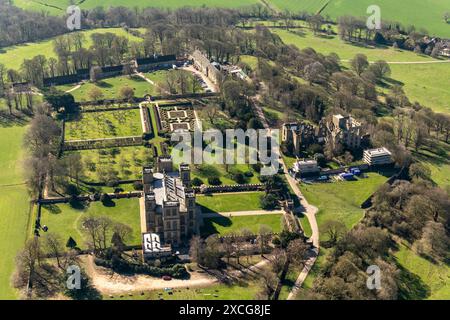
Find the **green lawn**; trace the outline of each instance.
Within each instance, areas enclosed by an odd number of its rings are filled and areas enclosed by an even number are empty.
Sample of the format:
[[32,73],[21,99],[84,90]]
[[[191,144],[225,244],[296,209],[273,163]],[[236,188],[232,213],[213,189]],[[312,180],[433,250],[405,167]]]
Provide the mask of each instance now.
[[[443,112],[450,113],[450,77],[450,63],[431,63],[427,64],[391,64],[390,66],[392,71],[391,78],[403,86],[405,92],[412,102],[416,101],[438,112]],[[315,36],[309,31],[305,31],[304,36],[284,30],[276,29],[271,30],[279,35],[286,44],[292,44],[302,49],[310,47],[321,53],[326,54],[333,52],[337,53],[342,60],[348,60],[354,57],[358,52],[366,55],[370,61],[383,60],[390,62],[431,62],[436,60],[430,57],[423,55],[418,55],[410,51],[400,50],[396,50],[390,47],[385,48],[381,47],[365,47],[351,44],[342,40],[338,36],[324,37]],[[344,66],[348,66],[348,63],[344,61]]]
[[[133,89],[135,97],[143,97],[148,94],[153,95],[156,93],[156,88],[152,84],[137,76],[121,76],[117,77],[104,79],[96,83],[87,82],[83,83],[80,87],[70,92],[74,97],[76,101],[89,101],[93,99],[89,95],[90,91],[95,87],[101,90],[104,99],[116,99],[120,98],[120,89],[123,87],[129,87]],[[56,88],[62,91],[66,91],[76,86],[74,85],[56,86]]]
[[256,57],[249,55],[241,55],[239,60],[249,65],[252,70],[256,70],[258,62],[258,59]]
[[271,214],[269,215],[262,215],[242,216],[228,217],[204,218],[204,224],[201,229],[201,233],[203,237],[213,234],[225,235],[231,233],[237,233],[244,228],[250,230],[252,233],[257,234],[261,225],[268,225],[275,233],[281,232],[282,228],[282,214]]
[[316,13],[323,8],[326,3],[329,3],[321,13],[324,17],[328,15],[335,19],[344,15],[351,15],[359,17],[370,17],[366,12],[369,5],[377,4],[380,7],[382,20],[393,21],[397,21],[405,25],[414,25],[417,29],[424,28],[432,34],[442,36],[450,37],[450,24],[446,24],[443,19],[443,14],[449,10],[450,6],[450,0],[379,0],[375,2],[370,0],[290,0],[268,0],[270,4],[282,11],[286,9],[296,13],[302,11],[306,11]]
[[[239,284],[230,286],[223,284],[219,284],[204,288],[186,288],[174,289],[170,291],[159,290],[142,292],[133,292],[131,296],[125,294],[120,297],[120,295],[115,295],[111,298],[110,296],[104,296],[104,300],[186,300],[253,300],[259,290],[256,281],[251,281],[247,282],[242,282]],[[167,284],[170,288],[170,283]]]
[[394,255],[401,269],[402,285],[400,292],[401,292],[401,298],[408,299],[421,299],[444,300],[450,300],[450,268],[447,264],[439,263],[435,264],[419,256],[413,251],[403,244],[401,244],[398,251]]
[[86,248],[85,241],[88,237],[82,231],[81,221],[84,216],[106,216],[115,221],[126,224],[132,228],[132,238],[126,243],[132,245],[139,245],[141,242],[140,216],[139,202],[137,198],[125,199],[114,200],[114,206],[105,206],[100,202],[93,202],[84,208],[74,208],[67,204],[63,204],[44,206],[42,208],[41,225],[48,225],[48,232],[52,232],[58,234],[65,243],[70,236],[74,239],[80,248]]
[[82,113],[79,119],[70,121],[66,121],[65,128],[65,140],[81,140],[107,138],[133,136],[142,136],[142,127],[139,109],[132,109],[130,110],[108,111],[102,112]]
[[150,105],[149,106],[150,114],[152,125],[153,138],[149,141],[156,147],[158,155],[159,156],[163,155],[162,154],[161,143],[167,140],[159,135],[157,120],[156,116],[157,112],[155,109],[157,107],[152,104]]
[[247,193],[225,194],[201,195],[197,196],[197,204],[202,205],[202,212],[229,212],[242,211],[261,210],[260,201],[260,197],[265,193],[261,192],[245,192]]
[[450,63],[443,64],[426,64],[404,65],[391,65],[392,74],[391,77],[405,85],[403,87],[407,96],[412,102],[417,101],[423,105],[431,108],[437,112],[441,112],[450,114]]
[[[83,9],[92,9],[96,7],[102,7],[107,8],[114,5],[115,7],[122,6],[132,8],[136,7],[143,8],[149,7],[166,8],[177,8],[186,6],[195,7],[200,7],[204,6],[209,7],[215,7],[234,8],[251,5],[259,2],[259,0],[229,0],[225,1],[217,0],[191,0],[188,2],[181,0],[139,0],[131,2],[128,0],[88,0],[78,5]],[[46,11],[53,15],[61,15],[65,14],[66,8],[72,3],[68,0],[43,0],[39,2],[58,7],[56,8],[45,6],[38,2],[27,0],[15,0],[14,4],[19,7],[26,9],[37,11]],[[62,10],[57,8],[64,8]]]
[[[53,50],[53,42],[54,38],[49,39],[34,43],[28,43],[9,47],[3,48],[0,54],[0,63],[4,64],[8,68],[19,70],[20,66],[24,59],[30,59],[37,55],[41,54],[45,55],[48,60],[51,57],[57,57]],[[109,32],[114,33],[119,36],[125,36],[131,41],[142,41],[142,39],[131,35],[121,28],[104,28],[100,29],[95,29],[87,31],[81,31],[85,36],[85,40],[84,47],[87,48],[92,45],[92,40],[90,36],[94,33],[105,33]],[[37,3],[26,0],[21,2],[37,5]],[[143,33],[146,29],[138,29]],[[15,1],[17,5],[17,0]]]
[[[319,183],[311,185],[301,185],[301,191],[309,202],[319,208],[317,219],[319,230],[326,220],[337,220],[343,222],[346,226],[349,229],[359,222],[365,212],[360,207],[361,203],[364,201],[384,183],[388,178],[377,173],[368,173],[368,178],[362,178],[355,181],[351,181],[327,183]],[[320,233],[321,240],[326,240],[326,234]],[[306,218],[301,218],[302,224]]]
[[81,155],[83,166],[83,170],[80,175],[80,178],[89,182],[95,182],[104,181],[104,171],[112,169],[118,173],[119,180],[123,180],[140,179],[142,176],[142,167],[149,164],[149,159],[152,159],[152,149],[141,146],[137,146],[135,147],[126,147],[102,149],[75,151]]
[[433,58],[423,55],[418,55],[411,51],[401,50],[397,50],[390,47],[379,47],[356,45],[340,39],[340,36],[315,36],[310,30],[301,30],[302,34],[296,33],[297,31],[290,32],[283,29],[272,29],[272,32],[280,36],[284,43],[294,45],[302,49],[310,47],[323,54],[329,54],[333,52],[339,55],[340,59],[347,60],[352,58],[358,53],[364,54],[368,57],[369,61],[384,60],[390,62],[425,61],[433,61]]
[[433,153],[428,150],[421,149],[419,152],[412,152],[416,159],[420,161],[430,169],[431,173],[431,177],[436,184],[443,188],[450,186],[450,145],[441,141],[440,146],[442,154]]
[[17,297],[16,291],[11,286],[11,278],[15,264],[15,258],[17,253],[23,246],[26,239],[28,218],[30,209],[27,189],[23,183],[21,160],[21,154],[22,138],[25,131],[26,127],[22,126],[18,126],[4,127],[0,126],[0,214],[0,250],[2,254],[0,261],[0,299],[13,299]]

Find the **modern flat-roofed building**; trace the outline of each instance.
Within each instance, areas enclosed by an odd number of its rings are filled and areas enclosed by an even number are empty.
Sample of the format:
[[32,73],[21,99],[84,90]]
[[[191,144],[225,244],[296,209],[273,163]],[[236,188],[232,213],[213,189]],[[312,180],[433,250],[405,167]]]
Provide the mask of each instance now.
[[304,177],[317,175],[320,171],[320,169],[316,160],[309,159],[311,160],[301,160],[296,162],[293,167],[293,172],[294,172],[296,176]]
[[371,166],[381,165],[385,165],[393,163],[392,156],[391,152],[387,149],[384,147],[380,148],[366,150],[364,151],[363,158],[364,162]]

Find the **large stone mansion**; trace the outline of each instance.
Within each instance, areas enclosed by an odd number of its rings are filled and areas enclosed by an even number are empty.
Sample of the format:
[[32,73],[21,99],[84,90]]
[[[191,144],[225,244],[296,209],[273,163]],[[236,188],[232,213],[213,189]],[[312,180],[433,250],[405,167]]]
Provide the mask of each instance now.
[[315,127],[312,125],[304,122],[298,123],[284,123],[282,129],[282,142],[287,143],[292,145],[294,154],[299,155],[302,150],[306,150],[311,144],[321,144],[326,142],[330,142],[333,144],[340,144],[352,150],[360,148],[363,141],[367,135],[361,123],[351,116],[343,116],[339,114],[331,116],[331,119],[321,121],[319,126]]
[[200,217],[196,203],[196,196],[191,186],[189,165],[181,164],[178,171],[174,173],[173,166],[173,161],[171,157],[158,157],[155,170],[149,167],[143,167],[143,185],[144,195],[143,202],[145,215],[141,213],[141,228],[143,234],[149,233],[158,235],[160,240],[161,245],[179,246],[188,242],[193,235],[198,233]]

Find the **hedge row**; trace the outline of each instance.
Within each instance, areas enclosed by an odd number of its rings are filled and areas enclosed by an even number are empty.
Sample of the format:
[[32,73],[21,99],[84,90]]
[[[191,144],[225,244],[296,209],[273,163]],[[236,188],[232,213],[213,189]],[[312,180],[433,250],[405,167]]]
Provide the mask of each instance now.
[[116,260],[114,257],[110,260],[101,259],[99,258],[95,258],[95,263],[96,265],[108,268],[120,273],[131,273],[144,274],[156,277],[170,276],[174,278],[181,279],[185,279],[189,277],[189,274],[184,266],[180,264],[176,264],[171,267],[158,267],[152,266],[145,264],[131,264],[122,259],[116,258]]

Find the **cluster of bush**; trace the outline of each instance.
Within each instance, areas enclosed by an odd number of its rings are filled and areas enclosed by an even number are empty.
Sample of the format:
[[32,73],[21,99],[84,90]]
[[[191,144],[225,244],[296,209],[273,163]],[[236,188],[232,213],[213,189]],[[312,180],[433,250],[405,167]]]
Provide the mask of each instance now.
[[184,265],[180,264],[175,264],[169,267],[159,267],[153,266],[146,264],[134,264],[130,263],[118,256],[114,256],[109,260],[99,258],[95,258],[95,264],[104,267],[109,268],[119,273],[129,273],[144,274],[156,277],[170,276],[174,278],[181,279],[185,279],[189,278],[189,274],[186,269]]

